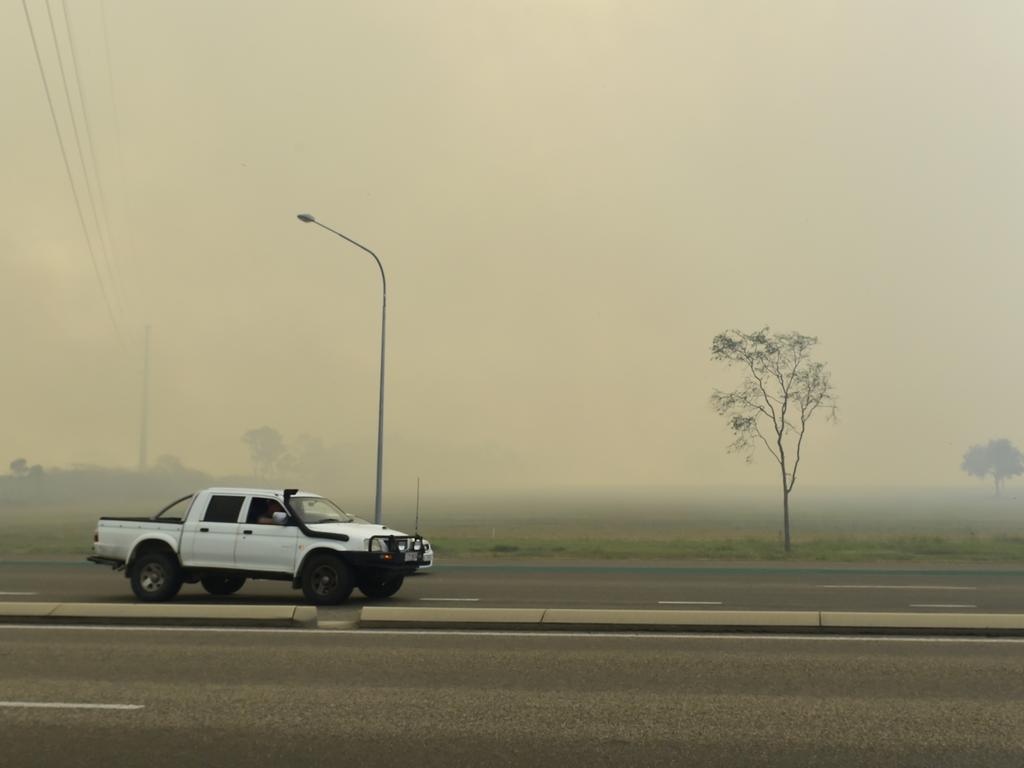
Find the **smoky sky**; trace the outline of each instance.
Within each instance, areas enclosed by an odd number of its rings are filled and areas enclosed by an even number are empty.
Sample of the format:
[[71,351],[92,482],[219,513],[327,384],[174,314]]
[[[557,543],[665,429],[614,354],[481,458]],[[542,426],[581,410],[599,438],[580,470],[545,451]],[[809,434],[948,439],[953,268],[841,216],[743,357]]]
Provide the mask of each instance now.
[[[93,264],[79,222],[22,7],[10,2],[0,9],[3,174],[0,178],[0,322],[5,330],[0,457],[52,465],[88,462],[131,467],[137,461],[144,326],[152,326],[150,452],[218,472],[244,471],[249,463],[242,433],[269,424],[289,442],[318,438],[339,456],[339,474],[371,495],[376,434],[381,284],[369,255],[294,216],[306,210],[379,253],[388,275],[385,486],[457,488],[774,483],[775,469],[764,454],[750,466],[726,451],[730,434],[708,405],[709,392],[739,379],[709,359],[710,339],[726,328],[795,330],[820,337],[817,356],[830,364],[840,408],[839,424],[813,423],[801,472],[805,484],[966,484],[958,463],[967,446],[1000,436],[1024,442],[1021,359],[1024,150],[1024,6],[1015,2],[400,2],[74,2],[66,26],[59,3],[26,2],[98,260]],[[67,100],[77,117],[82,152],[76,145]],[[70,91],[67,98],[55,51],[60,50]],[[84,191],[91,183],[97,218]]]

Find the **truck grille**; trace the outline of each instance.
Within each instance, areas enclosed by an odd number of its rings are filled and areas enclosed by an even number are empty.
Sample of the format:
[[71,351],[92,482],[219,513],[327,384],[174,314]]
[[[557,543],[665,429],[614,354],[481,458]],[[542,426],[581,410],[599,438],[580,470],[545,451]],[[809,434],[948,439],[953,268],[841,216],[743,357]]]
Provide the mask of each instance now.
[[423,539],[419,537],[380,536],[372,538],[379,541],[383,551],[403,553],[411,551],[419,551],[424,549]]

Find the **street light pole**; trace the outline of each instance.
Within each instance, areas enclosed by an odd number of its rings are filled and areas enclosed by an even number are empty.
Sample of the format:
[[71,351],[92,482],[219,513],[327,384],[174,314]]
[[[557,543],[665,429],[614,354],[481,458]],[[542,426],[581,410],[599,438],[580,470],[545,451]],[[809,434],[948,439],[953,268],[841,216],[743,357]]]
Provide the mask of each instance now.
[[383,427],[386,321],[386,308],[387,304],[386,287],[386,279],[382,264],[376,254],[371,250],[358,242],[318,221],[311,214],[298,214],[298,220],[307,223],[313,223],[340,237],[371,255],[379,268],[382,280],[383,294],[381,332],[380,374],[377,455],[375,510],[374,521],[378,525],[383,524],[381,499],[382,487]]

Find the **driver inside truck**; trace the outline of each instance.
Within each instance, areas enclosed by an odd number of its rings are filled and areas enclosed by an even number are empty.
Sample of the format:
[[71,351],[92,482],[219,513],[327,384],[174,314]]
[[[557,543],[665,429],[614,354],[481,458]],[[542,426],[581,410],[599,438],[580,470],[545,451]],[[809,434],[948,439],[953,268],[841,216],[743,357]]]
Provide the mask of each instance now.
[[265,525],[284,525],[287,518],[285,511],[277,501],[272,499],[258,498],[253,498],[251,504],[249,516],[249,522]]

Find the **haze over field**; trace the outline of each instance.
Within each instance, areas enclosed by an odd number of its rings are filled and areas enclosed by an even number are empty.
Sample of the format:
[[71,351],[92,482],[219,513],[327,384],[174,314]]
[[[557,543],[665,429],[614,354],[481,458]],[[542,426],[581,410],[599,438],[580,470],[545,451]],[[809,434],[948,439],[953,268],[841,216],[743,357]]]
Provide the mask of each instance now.
[[[984,486],[958,470],[965,449],[997,436],[1024,441],[1023,358],[1016,350],[1024,323],[1024,219],[1017,210],[1024,193],[1024,6],[1017,2],[560,2],[176,2],[83,1],[68,4],[71,38],[58,2],[51,5],[86,165],[112,243],[108,270],[87,198],[45,3],[26,1],[115,322],[111,321],[78,219],[22,5],[0,6],[0,141],[7,150],[0,185],[0,320],[5,332],[0,469],[17,456],[48,466],[81,462],[130,467],[137,463],[143,328],[152,325],[150,458],[167,453],[215,475],[245,475],[251,466],[242,433],[269,424],[294,447],[302,434],[320,439],[364,509],[372,505],[381,283],[369,256],[294,216],[306,210],[378,252],[389,277],[384,494],[410,494],[419,475],[429,487],[461,491],[516,488],[775,484],[777,469],[763,453],[751,467],[724,451],[731,437],[708,403],[712,388],[734,386],[737,376],[709,360],[711,337],[726,328],[794,330],[821,337],[816,357],[830,364],[840,407],[839,425],[812,424],[800,482],[823,486]],[[97,162],[93,168],[70,59],[74,48]]]

